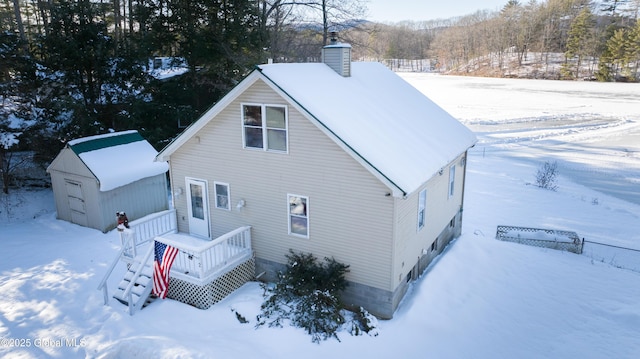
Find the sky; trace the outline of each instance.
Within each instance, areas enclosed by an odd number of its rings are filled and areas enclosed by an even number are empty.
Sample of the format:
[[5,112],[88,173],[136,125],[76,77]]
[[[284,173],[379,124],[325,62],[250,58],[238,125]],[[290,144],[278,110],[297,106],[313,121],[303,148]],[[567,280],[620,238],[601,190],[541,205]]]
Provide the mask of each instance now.
[[437,19],[439,18],[443,19],[471,14],[479,10],[486,9],[494,11],[502,8],[507,2],[507,0],[484,0],[480,1],[472,0],[445,1],[425,0],[370,0],[367,5],[369,10],[368,20],[380,22],[397,22],[405,20],[420,21]]

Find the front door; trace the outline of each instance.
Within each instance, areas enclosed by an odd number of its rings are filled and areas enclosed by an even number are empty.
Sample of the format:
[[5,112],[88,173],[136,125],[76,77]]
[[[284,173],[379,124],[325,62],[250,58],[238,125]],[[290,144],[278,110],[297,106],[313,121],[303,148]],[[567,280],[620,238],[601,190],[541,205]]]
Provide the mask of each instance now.
[[189,221],[189,231],[191,235],[206,238],[210,238],[209,223],[208,187],[206,181],[190,178],[186,178],[187,196],[187,202]]

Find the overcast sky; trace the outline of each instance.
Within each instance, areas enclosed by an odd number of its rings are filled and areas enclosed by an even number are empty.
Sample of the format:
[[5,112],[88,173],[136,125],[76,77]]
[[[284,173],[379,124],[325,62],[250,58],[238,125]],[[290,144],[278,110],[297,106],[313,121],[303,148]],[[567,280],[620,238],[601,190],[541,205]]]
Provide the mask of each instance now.
[[501,9],[509,0],[400,0],[370,0],[368,4],[369,13],[368,20],[380,22],[396,22],[406,20],[420,21],[440,18],[444,19],[459,16],[470,14],[482,9],[495,10]]

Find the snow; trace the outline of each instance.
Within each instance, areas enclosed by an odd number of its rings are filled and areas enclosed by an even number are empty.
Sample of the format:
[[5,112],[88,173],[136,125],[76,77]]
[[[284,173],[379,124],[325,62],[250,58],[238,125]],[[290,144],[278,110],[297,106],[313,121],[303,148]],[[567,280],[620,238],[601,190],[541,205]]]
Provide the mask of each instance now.
[[[96,177],[100,184],[100,191],[105,192],[134,182],[141,179],[158,175],[167,172],[170,166],[165,162],[155,162],[157,151],[147,141],[143,140],[81,153],[78,155]],[[136,131],[125,131],[93,136],[69,141],[69,145],[73,145],[95,139],[110,137],[137,132]]]
[[15,145],[19,144],[19,136],[23,133],[21,132],[0,132],[0,145],[3,149],[7,150]]
[[528,239],[544,241],[573,243],[575,241],[569,235],[563,234],[558,234],[554,232],[550,233],[543,230],[529,231],[513,230],[509,230],[504,233],[504,237],[523,239]]
[[475,143],[475,136],[445,111],[380,63],[370,62],[352,62],[351,77],[342,77],[325,64],[315,63],[260,65],[261,72],[265,75],[341,139],[354,151],[388,178],[406,194],[414,192],[444,166],[452,161]]
[[[338,333],[342,342],[331,340],[315,345],[301,328],[254,328],[262,299],[262,290],[251,282],[208,310],[200,310],[172,300],[157,301],[130,317],[125,306],[112,299],[105,307],[97,286],[120,246],[116,232],[105,233],[56,220],[51,191],[24,191],[0,197],[0,243],[4,244],[0,271],[0,357],[43,358],[301,358],[363,357],[368,358],[640,358],[640,273],[613,262],[617,258],[605,257],[616,247],[584,246],[587,256],[495,240],[496,225],[506,225],[574,231],[587,240],[640,249],[640,203],[636,199],[640,161],[637,137],[640,132],[640,85],[603,86],[594,83],[484,79],[410,74],[402,75],[474,130],[480,140],[468,156],[463,232],[412,285],[392,320],[379,321],[378,336],[354,337],[345,332]],[[539,165],[549,158],[559,160],[558,191],[548,191],[531,184]],[[108,283],[112,292],[125,266],[120,265]],[[627,250],[632,263],[640,263],[640,254]],[[235,311],[250,321],[247,325],[238,322]],[[612,190],[600,191],[607,176]]]

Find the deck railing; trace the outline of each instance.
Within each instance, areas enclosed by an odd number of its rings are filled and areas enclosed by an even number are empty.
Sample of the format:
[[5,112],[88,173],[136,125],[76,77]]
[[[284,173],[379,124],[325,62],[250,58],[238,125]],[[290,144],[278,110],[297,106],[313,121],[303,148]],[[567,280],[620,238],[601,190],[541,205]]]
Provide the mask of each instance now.
[[139,247],[151,241],[157,236],[177,232],[177,220],[175,208],[152,214],[128,223],[130,228],[119,233],[122,245],[125,247],[122,256],[124,260],[130,260],[136,257]]
[[129,229],[119,232],[119,234],[122,246],[117,256],[108,268],[97,289],[103,291],[105,306],[109,300],[107,285],[107,281],[118,263],[121,260],[131,263],[136,256],[140,246],[152,240],[157,236],[177,232],[177,221],[175,208],[151,214],[131,222],[129,222]]
[[155,237],[155,240],[177,248],[179,252],[174,261],[171,271],[171,276],[180,279],[199,285],[205,285],[213,279],[223,274],[229,269],[251,258],[252,254],[251,239],[251,226],[246,226],[238,228],[211,241],[203,241],[202,244],[186,243],[171,235]]

